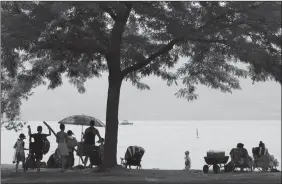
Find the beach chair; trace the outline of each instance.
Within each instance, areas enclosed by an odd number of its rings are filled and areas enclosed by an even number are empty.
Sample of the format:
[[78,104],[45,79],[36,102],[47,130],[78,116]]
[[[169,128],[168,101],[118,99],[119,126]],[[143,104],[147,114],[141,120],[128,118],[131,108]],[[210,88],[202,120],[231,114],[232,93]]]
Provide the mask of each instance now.
[[254,169],[256,169],[260,171],[268,171],[272,169],[276,169],[277,165],[278,167],[278,162],[274,157],[274,156],[269,154],[267,150],[268,149],[266,149],[262,151],[263,148],[259,147],[254,147],[252,150],[253,155],[254,159]]
[[126,169],[129,165],[130,170],[131,168],[131,166],[136,166],[137,169],[141,169],[142,166],[141,165],[142,158],[145,152],[145,151],[142,147],[138,146],[129,146],[126,151],[125,156],[124,158],[121,158],[121,165],[125,166]]
[[253,170],[253,161],[252,157],[249,156],[246,149],[244,148],[233,148],[230,153],[231,161],[231,162],[233,165],[233,171],[235,171],[239,168],[242,171],[244,171],[244,169],[248,169],[247,170],[252,172]]

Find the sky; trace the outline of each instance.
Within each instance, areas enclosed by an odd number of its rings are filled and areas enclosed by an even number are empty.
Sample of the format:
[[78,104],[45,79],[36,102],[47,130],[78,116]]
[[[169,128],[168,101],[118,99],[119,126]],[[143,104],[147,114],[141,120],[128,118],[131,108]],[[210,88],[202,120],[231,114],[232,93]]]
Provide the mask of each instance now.
[[[233,92],[232,94],[227,94],[201,86],[198,87],[199,98],[191,103],[184,99],[179,99],[174,95],[180,87],[175,85],[168,87],[164,81],[153,76],[144,79],[143,82],[147,83],[151,88],[151,90],[143,91],[138,90],[129,82],[123,82],[121,92],[119,111],[119,120],[146,121],[163,121],[210,120],[281,120],[281,85],[275,82],[256,83],[253,85],[251,80],[247,79],[241,80],[241,84],[242,90]],[[23,101],[21,119],[28,121],[57,121],[71,115],[76,115],[83,114],[93,116],[105,122],[106,112],[107,88],[108,88],[107,73],[101,78],[95,78],[87,81],[85,85],[87,91],[83,94],[78,93],[76,88],[73,85],[69,84],[67,79],[64,79],[64,84],[54,90],[47,90],[47,86],[40,86],[34,90],[34,95],[27,101]]]

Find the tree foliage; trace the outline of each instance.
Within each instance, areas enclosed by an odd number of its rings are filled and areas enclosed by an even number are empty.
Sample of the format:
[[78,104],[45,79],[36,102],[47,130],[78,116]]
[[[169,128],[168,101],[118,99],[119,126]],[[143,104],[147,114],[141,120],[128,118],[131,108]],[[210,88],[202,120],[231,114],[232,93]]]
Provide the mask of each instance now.
[[[33,88],[46,82],[51,90],[62,84],[62,76],[66,75],[71,83],[75,85],[79,92],[85,92],[84,83],[87,79],[100,76],[101,72],[108,71],[110,81],[120,76],[121,80],[128,80],[139,89],[149,89],[149,86],[141,82],[142,77],[153,75],[160,77],[170,85],[181,80],[185,87],[176,92],[176,96],[192,100],[197,99],[196,87],[201,84],[227,93],[240,88],[238,77],[251,77],[255,82],[270,80],[277,80],[281,85],[281,2],[168,2],[145,2],[117,2],[1,2],[2,21],[1,25],[2,66],[1,75],[4,86],[12,83],[9,88],[5,86],[1,96],[9,102],[1,103],[3,110],[1,114],[6,113],[12,120],[17,114],[20,105],[20,99],[28,97]],[[179,58],[185,58],[185,62],[174,72],[170,72],[179,62]],[[249,68],[239,68],[237,63],[246,63]]]

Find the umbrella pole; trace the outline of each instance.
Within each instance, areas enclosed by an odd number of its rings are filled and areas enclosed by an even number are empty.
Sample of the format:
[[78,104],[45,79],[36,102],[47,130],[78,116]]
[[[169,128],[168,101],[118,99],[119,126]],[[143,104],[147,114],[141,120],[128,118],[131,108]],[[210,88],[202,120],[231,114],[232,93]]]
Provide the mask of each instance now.
[[[81,141],[79,142],[83,142],[82,141],[83,135],[82,137],[83,131],[83,126],[82,124],[81,133]],[[79,160],[79,166],[80,164],[80,159],[83,164],[84,162],[82,158],[82,155]]]

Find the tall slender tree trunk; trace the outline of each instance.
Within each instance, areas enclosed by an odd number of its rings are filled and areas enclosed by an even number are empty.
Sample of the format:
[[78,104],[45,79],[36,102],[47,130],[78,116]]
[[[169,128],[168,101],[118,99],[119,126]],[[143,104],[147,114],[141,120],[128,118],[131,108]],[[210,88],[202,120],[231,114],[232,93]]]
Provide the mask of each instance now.
[[118,75],[113,75],[109,74],[108,83],[109,83],[108,92],[107,104],[106,115],[106,122],[105,139],[104,156],[102,165],[101,169],[110,168],[116,165],[117,165],[117,157],[116,159],[117,151],[118,129],[118,123],[119,125],[118,116],[119,105],[120,91],[122,82],[122,78]]

